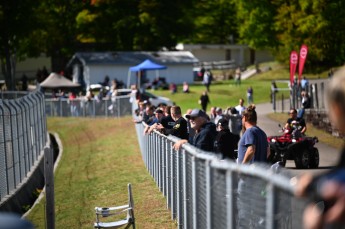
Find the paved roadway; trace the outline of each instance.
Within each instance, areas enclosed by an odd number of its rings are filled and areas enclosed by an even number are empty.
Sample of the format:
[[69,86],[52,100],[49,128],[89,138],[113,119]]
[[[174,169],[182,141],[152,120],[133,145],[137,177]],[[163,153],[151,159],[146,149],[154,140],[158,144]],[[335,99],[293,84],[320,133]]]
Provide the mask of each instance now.
[[[286,168],[290,169],[292,173],[297,175],[306,172],[319,173],[328,169],[335,165],[340,155],[339,150],[335,148],[329,146],[320,142],[315,145],[319,149],[320,157],[320,164],[318,169],[298,170],[295,167],[294,161],[288,160],[286,164]],[[278,125],[279,123],[268,118],[266,115],[273,112],[272,106],[269,102],[264,104],[258,104],[256,109],[258,116],[258,126],[264,130],[268,136],[273,135],[279,135],[279,129]],[[288,114],[287,116],[286,118],[288,118]]]

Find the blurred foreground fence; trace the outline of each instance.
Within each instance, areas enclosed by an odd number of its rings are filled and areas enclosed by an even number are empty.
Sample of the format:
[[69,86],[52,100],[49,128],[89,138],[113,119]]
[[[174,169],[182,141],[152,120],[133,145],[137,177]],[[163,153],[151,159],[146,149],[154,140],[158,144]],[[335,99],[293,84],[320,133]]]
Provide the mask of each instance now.
[[307,202],[293,197],[293,184],[294,179],[289,176],[287,170],[276,170],[264,165],[239,165],[231,161],[220,161],[215,154],[202,151],[187,143],[178,151],[174,150],[172,146],[179,139],[172,136],[165,136],[157,132],[143,136],[143,124],[136,124],[136,129],[143,159],[149,172],[153,177],[160,190],[166,198],[167,208],[171,209],[171,217],[176,220],[179,228],[193,229],[214,228],[264,228],[268,229],[279,228],[302,228],[302,212]]
[[47,132],[44,95],[37,91],[32,93],[16,92],[0,92],[0,201],[4,200],[4,197],[14,191],[21,182],[26,178],[28,173],[38,161],[39,157],[43,154],[43,149],[48,139]]

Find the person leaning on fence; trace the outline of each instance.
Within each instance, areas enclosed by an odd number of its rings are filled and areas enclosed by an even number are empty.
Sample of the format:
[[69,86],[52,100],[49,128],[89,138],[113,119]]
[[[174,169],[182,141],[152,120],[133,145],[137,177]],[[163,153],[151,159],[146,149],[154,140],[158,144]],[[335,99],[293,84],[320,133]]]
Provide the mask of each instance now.
[[[205,151],[209,151],[213,152],[214,150],[214,143],[216,135],[217,135],[216,126],[215,124],[209,121],[208,122],[209,118],[205,112],[199,109],[193,109],[191,113],[187,115],[186,116],[186,117],[189,121],[191,126],[195,131],[195,135],[190,143],[191,144],[200,149]],[[174,149],[179,150],[182,145],[188,142],[188,140],[181,140],[177,142],[176,142],[173,147]]]
[[[305,208],[303,216],[304,227],[307,229],[324,228],[344,228],[345,224],[345,146],[343,146],[341,150],[341,155],[337,164],[336,167],[325,173],[314,177],[309,173],[302,175],[297,183],[295,193],[297,197],[305,196],[303,197],[317,196],[319,200],[315,200]],[[328,86],[327,97],[329,110],[328,115],[333,127],[337,128],[340,134],[345,134],[345,109],[345,69],[344,67],[335,73]],[[330,225],[337,227],[329,227]]]
[[175,125],[171,129],[167,129],[161,124],[157,124],[155,128],[162,132],[163,134],[168,135],[170,134],[179,138],[188,140],[188,135],[187,122],[182,116],[181,108],[178,106],[172,106],[171,109],[171,115],[174,121],[175,121]]
[[175,122],[171,115],[171,106],[166,106],[164,109],[164,114],[165,114],[160,123],[162,124],[165,129],[169,129],[173,128],[173,127],[175,124]]

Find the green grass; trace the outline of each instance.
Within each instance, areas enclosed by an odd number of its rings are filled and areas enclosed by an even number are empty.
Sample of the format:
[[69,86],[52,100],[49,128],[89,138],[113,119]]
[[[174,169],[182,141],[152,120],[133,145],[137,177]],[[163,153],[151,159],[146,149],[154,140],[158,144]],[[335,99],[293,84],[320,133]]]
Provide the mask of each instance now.
[[[170,216],[171,212],[166,209],[166,201],[144,166],[140,152],[134,125],[131,117],[117,119],[58,118],[48,118],[48,130],[58,132],[64,147],[63,157],[55,174],[55,206],[56,228],[93,228],[95,217],[94,206],[110,206],[127,204],[127,183],[132,183],[133,194],[135,203],[135,214],[137,221],[137,228],[177,228]],[[44,228],[44,200],[33,209],[28,219],[35,224],[36,228]]]

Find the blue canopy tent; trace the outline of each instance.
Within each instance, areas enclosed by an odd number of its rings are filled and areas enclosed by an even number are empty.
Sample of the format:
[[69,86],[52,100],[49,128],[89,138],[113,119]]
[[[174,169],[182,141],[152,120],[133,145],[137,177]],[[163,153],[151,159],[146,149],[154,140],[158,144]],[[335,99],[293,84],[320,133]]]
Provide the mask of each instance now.
[[[127,87],[129,87],[130,79],[130,72],[139,72],[139,76],[138,74],[139,80],[139,88],[141,85],[141,71],[150,70],[156,70],[165,69],[168,67],[155,63],[148,59],[146,59],[146,60],[138,65],[134,66],[129,68],[129,72],[127,82]],[[158,70],[157,72],[157,77],[158,75]]]

